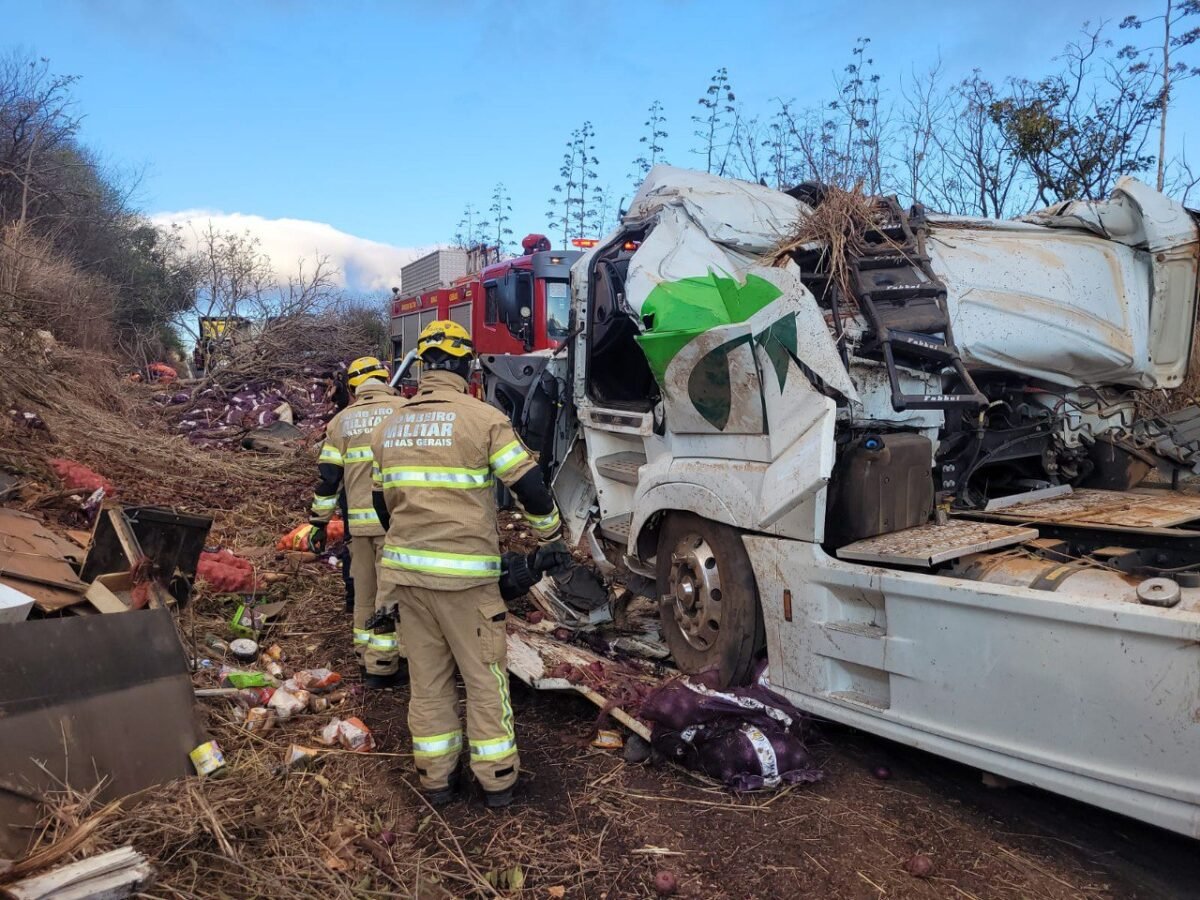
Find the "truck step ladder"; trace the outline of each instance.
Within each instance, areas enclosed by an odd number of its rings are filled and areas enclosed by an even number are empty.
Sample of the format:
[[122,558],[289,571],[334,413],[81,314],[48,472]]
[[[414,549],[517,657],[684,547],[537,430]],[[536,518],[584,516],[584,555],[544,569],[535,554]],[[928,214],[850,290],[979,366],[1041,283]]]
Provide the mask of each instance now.
[[598,526],[599,533],[605,539],[624,546],[628,545],[632,516],[632,512],[607,517],[601,520]]
[[636,486],[638,482],[638,469],[647,463],[645,454],[634,451],[624,451],[600,457],[596,460],[595,466],[598,474],[606,478],[629,485]]
[[[946,301],[947,289],[933,271],[926,251],[924,210],[918,205],[906,214],[894,196],[876,198],[876,222],[863,235],[866,250],[848,259],[853,297],[870,328],[858,355],[882,359],[888,372],[894,410],[925,409],[981,408],[988,403],[966,370],[953,337]],[[958,382],[955,389],[945,393],[905,394],[899,379],[897,365],[933,373],[953,371]]]

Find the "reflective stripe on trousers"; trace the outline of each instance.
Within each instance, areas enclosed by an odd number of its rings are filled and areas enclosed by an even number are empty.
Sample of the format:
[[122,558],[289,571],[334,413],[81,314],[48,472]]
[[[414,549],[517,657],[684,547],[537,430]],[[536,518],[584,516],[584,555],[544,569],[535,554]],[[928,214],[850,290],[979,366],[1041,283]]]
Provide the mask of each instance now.
[[354,628],[353,631],[353,642],[355,646],[362,646],[364,647],[369,644],[372,633],[370,630]]
[[473,759],[486,759],[503,757],[515,752],[517,748],[513,723],[513,713],[510,700],[507,678],[497,663],[491,663],[489,669],[496,681],[501,700],[502,714],[502,725],[505,731],[504,737],[470,742],[470,754]]
[[413,736],[413,757],[418,758],[431,758],[443,756],[460,752],[462,747],[462,729],[432,736]]
[[469,577],[490,576],[499,577],[501,566],[500,556],[444,553],[425,550],[415,550],[385,544],[380,563],[385,567],[433,574]]

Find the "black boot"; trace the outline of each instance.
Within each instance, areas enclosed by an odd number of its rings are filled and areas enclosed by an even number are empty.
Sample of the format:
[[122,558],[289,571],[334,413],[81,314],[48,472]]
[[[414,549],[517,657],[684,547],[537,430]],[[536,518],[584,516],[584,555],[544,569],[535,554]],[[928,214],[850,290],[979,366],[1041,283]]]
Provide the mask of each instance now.
[[458,799],[460,782],[457,770],[451,776],[446,787],[435,790],[421,790],[423,797],[434,807],[444,806]]
[[366,689],[375,690],[381,690],[392,689],[398,685],[398,673],[386,674],[366,673],[363,678],[363,684]]
[[499,809],[509,806],[513,802],[515,785],[502,790],[494,791],[484,791],[486,803],[489,809]]

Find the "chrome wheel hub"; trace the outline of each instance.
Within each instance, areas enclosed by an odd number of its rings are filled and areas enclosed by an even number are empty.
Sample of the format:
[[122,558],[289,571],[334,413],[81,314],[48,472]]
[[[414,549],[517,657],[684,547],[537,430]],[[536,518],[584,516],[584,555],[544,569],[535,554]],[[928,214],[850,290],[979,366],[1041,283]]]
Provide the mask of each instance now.
[[690,645],[702,651],[710,649],[716,641],[720,629],[722,614],[722,595],[720,575],[715,556],[707,542],[698,534],[690,533],[677,543],[672,553],[667,594],[670,599],[673,614],[683,636]]

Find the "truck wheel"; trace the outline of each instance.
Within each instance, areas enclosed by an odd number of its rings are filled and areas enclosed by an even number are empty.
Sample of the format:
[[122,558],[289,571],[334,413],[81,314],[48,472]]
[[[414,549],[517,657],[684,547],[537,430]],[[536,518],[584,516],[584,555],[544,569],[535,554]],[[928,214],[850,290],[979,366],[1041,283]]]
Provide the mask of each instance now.
[[765,641],[756,585],[748,557],[737,529],[687,513],[670,513],[660,532],[657,551],[657,585],[660,601],[660,618],[664,637],[678,668],[691,675],[709,669],[717,669],[722,686],[745,684],[749,679]]

